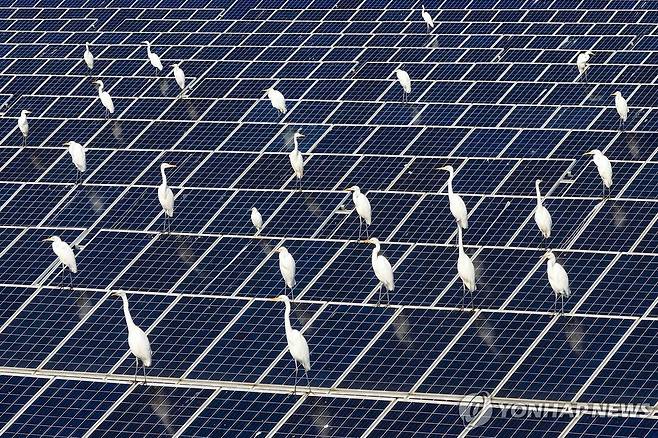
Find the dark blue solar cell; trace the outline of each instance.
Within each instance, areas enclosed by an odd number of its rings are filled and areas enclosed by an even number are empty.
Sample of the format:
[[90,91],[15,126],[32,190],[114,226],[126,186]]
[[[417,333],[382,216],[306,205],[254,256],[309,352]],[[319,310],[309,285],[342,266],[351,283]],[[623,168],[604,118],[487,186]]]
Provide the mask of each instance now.
[[148,167],[148,163],[143,163],[143,174],[138,177],[137,184],[160,185],[162,182],[162,176],[161,165],[166,162],[175,165],[175,168],[167,169],[165,174],[167,178],[167,182],[170,187],[182,184],[199,165],[205,159],[213,156],[208,152],[185,152],[173,151],[166,152],[160,156]]
[[[344,199],[345,193],[300,192],[294,192],[282,205],[281,209],[273,216],[271,220],[267,225],[266,235],[285,237],[308,237],[313,236],[330,215],[338,206],[341,200]],[[290,224],[294,220],[295,228],[290,228]]]
[[575,414],[569,412],[555,411],[545,411],[538,414],[532,411],[532,408],[526,409],[527,415],[518,415],[519,408],[505,409],[491,408],[491,418],[486,421],[482,421],[483,425],[476,419],[473,421],[478,425],[468,434],[477,437],[502,436],[513,438],[521,438],[531,436],[559,436],[562,431],[570,424]]
[[454,153],[455,156],[470,157],[497,157],[507,146],[511,139],[515,137],[518,131],[509,129],[474,129],[459,146]]
[[572,162],[565,160],[524,160],[509,174],[509,178],[506,179],[498,189],[497,194],[503,194],[531,196],[535,195],[535,183],[537,179],[542,180],[540,187],[544,195],[551,190],[567,171],[571,166]]
[[461,103],[490,103],[492,104],[498,102],[508,91],[513,84],[501,82],[497,83],[481,82],[476,82],[460,100]]
[[[251,100],[217,100],[215,103],[204,116],[202,120],[216,121],[220,121],[224,122],[229,121],[240,121],[244,115],[255,103]],[[271,111],[276,111],[273,107]]]
[[358,150],[374,129],[373,127],[359,126],[333,126],[322,139],[319,140],[315,146],[314,152],[345,153],[352,153]]
[[65,146],[54,149],[46,148],[23,148],[18,150],[9,148],[3,149],[3,153],[6,163],[13,154],[13,157],[10,162],[0,172],[0,180],[20,182],[34,182],[40,179],[49,168],[57,159],[65,154]]
[[3,395],[0,401],[0,424],[6,425],[11,418],[26,404],[47,381],[46,379],[38,379],[30,377],[18,376],[8,376],[0,375],[0,391]]
[[[337,187],[343,180],[345,174],[359,162],[358,156],[351,156],[323,155],[317,154],[305,160],[304,169],[304,176],[302,180],[302,187],[306,190],[327,190],[337,188],[339,189],[348,187]],[[299,186],[296,177],[287,184],[286,188],[293,190]]]
[[70,187],[53,185],[34,184],[30,184],[17,191],[16,195],[4,206],[0,212],[0,225],[28,226],[35,226],[40,224],[63,199],[67,198]]
[[[440,167],[450,164],[457,169],[463,160],[459,159],[441,158],[417,158],[411,164],[406,171],[395,183],[391,189],[401,191],[424,192],[438,192],[446,184],[448,174],[444,171],[436,170]],[[436,135],[439,135],[440,130],[437,130]]]
[[399,401],[394,404],[392,408],[375,427],[372,432],[376,436],[388,437],[421,434],[425,436],[458,436],[465,428],[457,406],[431,403],[416,403]]
[[655,163],[646,163],[640,170],[638,174],[635,176],[630,184],[623,192],[623,196],[641,199],[649,198],[654,199],[658,196],[658,165]]
[[381,105],[381,104],[376,103],[341,102],[342,103],[326,122],[326,123],[337,124],[366,124],[371,117],[377,112]]
[[143,151],[116,151],[106,163],[97,170],[88,178],[86,182],[100,184],[104,183],[117,184],[129,184],[136,178],[159,156],[159,152]]
[[464,105],[451,105],[431,104],[426,106],[422,112],[414,119],[414,124],[418,125],[439,126],[449,126],[459,119],[462,114],[468,107]]
[[[638,412],[643,417],[629,417],[627,413],[623,416],[612,417],[607,415],[601,416],[594,416],[586,415],[579,419],[578,421],[570,431],[570,435],[577,436],[618,437],[618,436],[639,437],[647,437],[653,435],[658,425],[658,421],[654,418],[646,418],[648,410],[640,405],[638,408],[643,409]],[[631,413],[636,413],[632,410]]]
[[526,128],[540,128],[544,126],[549,119],[555,112],[557,108],[551,107],[523,106],[516,106],[509,114],[501,124],[503,127]]

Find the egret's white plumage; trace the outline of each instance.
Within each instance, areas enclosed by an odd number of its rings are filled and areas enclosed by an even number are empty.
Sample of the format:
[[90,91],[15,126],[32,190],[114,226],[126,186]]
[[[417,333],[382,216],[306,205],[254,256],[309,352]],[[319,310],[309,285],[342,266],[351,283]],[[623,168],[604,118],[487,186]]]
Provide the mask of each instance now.
[[81,173],[84,173],[86,170],[86,151],[85,147],[78,143],[73,141],[69,141],[64,143],[65,146],[68,146],[68,151],[71,157],[72,161],[75,166],[77,170],[77,178],[76,182],[78,182]]
[[359,239],[361,236],[361,225],[364,221],[366,225],[366,232],[368,235],[368,227],[372,222],[372,215],[371,206],[369,201],[365,194],[362,193],[359,187],[355,185],[346,189],[348,192],[352,192],[352,199],[355,206],[355,209],[359,217]]
[[177,85],[180,87],[181,91],[181,95],[184,93],[185,89],[185,85],[186,79],[184,71],[180,68],[179,64],[173,64],[172,66],[173,70],[173,74],[175,78]]
[[473,292],[477,290],[475,275],[475,269],[472,261],[465,251],[464,251],[462,239],[462,229],[458,225],[458,239],[459,251],[457,267],[459,276],[462,281],[464,289],[464,297],[466,294],[466,290],[468,290],[471,297],[471,304],[473,307]]
[[107,91],[104,91],[104,83],[100,80],[98,80],[93,83],[98,85],[98,94],[101,101],[106,110],[106,118],[109,114],[113,114],[115,108],[112,99],[110,95]]
[[165,226],[168,232],[170,231],[170,218],[172,218],[174,213],[174,197],[173,192],[167,184],[167,178],[165,173],[165,169],[177,167],[175,165],[167,163],[162,163],[160,167],[162,182],[158,188],[158,198],[165,214]]
[[285,99],[282,93],[272,87],[271,87],[266,90],[268,98],[271,102],[272,106],[280,112],[280,113],[285,114],[287,113],[287,109]]
[[585,153],[584,155],[592,155],[593,159],[603,183],[604,189],[603,187],[604,196],[606,196],[606,188],[610,192],[613,182],[613,173],[611,164],[608,158],[598,149],[594,149]]
[[615,107],[618,114],[620,118],[620,130],[624,129],[624,125],[628,118],[629,110],[627,102],[622,95],[620,91],[616,91],[611,95],[615,96]]
[[251,210],[251,221],[255,228],[256,228],[257,232],[261,230],[263,226],[263,219],[261,214],[257,209],[256,207],[252,207]]
[[[289,298],[285,295],[281,295],[274,299],[276,301],[283,301],[285,305],[285,332],[289,351],[295,362],[295,391],[296,393],[297,381],[298,364],[302,366],[305,372],[307,383],[309,383],[307,373],[311,370],[310,353],[307,341],[304,337],[298,330],[292,329],[290,318],[291,306]],[[309,385],[309,393],[310,391],[310,383]]]
[[411,91],[411,80],[407,72],[401,69],[397,68],[393,71],[396,75],[398,81],[403,89],[403,101],[406,102],[408,98],[408,95]]
[[543,257],[547,259],[547,273],[550,285],[554,292],[555,296],[555,307],[557,307],[557,299],[560,298],[562,302],[562,314],[564,311],[564,298],[568,298],[570,295],[569,279],[565,269],[556,260],[554,254],[549,250]]
[[452,183],[454,176],[454,168],[449,165],[438,168],[438,170],[444,170],[449,172],[449,176],[447,184],[450,210],[458,225],[463,229],[468,229],[468,213],[464,202],[461,197],[453,192]]
[[27,110],[22,110],[17,122],[19,129],[21,132],[23,136],[23,145],[26,146],[28,134],[29,134],[29,125],[27,117],[28,114],[31,114],[31,112]]
[[424,5],[422,5],[422,8],[421,15],[427,27],[427,32],[429,33],[434,27],[434,22],[432,16],[425,9]]
[[587,51],[579,53],[577,56],[576,64],[580,75],[587,79],[586,71],[588,70],[589,66],[588,61],[589,63],[590,58],[594,53],[588,49]]
[[299,145],[298,140],[305,136],[299,132],[294,132],[292,140],[293,146],[293,150],[289,154],[289,159],[296,178],[297,178],[298,182],[298,187],[301,192],[301,180],[303,176],[304,172],[304,160],[302,155],[299,149]]
[[126,320],[128,331],[128,342],[131,353],[135,356],[135,382],[137,378],[137,373],[138,361],[142,362],[144,373],[144,380],[146,383],[146,375],[145,368],[151,366],[152,362],[152,352],[149,340],[145,332],[134,323],[129,310],[128,300],[125,292],[113,292],[114,295],[122,298],[124,315]]
[[90,50],[89,42],[85,42],[85,51],[83,57],[86,64],[89,70],[93,69],[94,62],[94,58],[92,53]]
[[543,180],[537,179],[535,184],[536,188],[536,193],[537,205],[535,209],[534,216],[535,221],[545,240],[546,239],[550,238],[551,234],[552,226],[552,219],[550,214],[548,210],[544,207],[542,203],[542,199],[540,189],[540,184]]
[[151,64],[156,70],[156,74],[163,69],[163,65],[162,64],[159,56],[155,53],[151,51],[151,43],[148,41],[143,41],[142,44],[146,44],[147,52],[147,56]]
[[296,272],[296,265],[295,261],[293,257],[289,252],[286,247],[281,246],[274,251],[278,252],[279,264],[280,271],[284,280],[285,285],[284,288],[286,287],[291,289],[291,295],[294,299],[293,289],[296,284],[295,276]]
[[52,248],[54,252],[63,266],[63,268],[66,267],[72,273],[77,273],[77,265],[74,253],[70,246],[65,242],[61,240],[58,236],[52,236],[43,240],[52,242]]
[[379,289],[378,306],[381,300],[382,287],[386,288],[387,294],[386,292],[387,304],[388,302],[388,292],[392,292],[395,288],[393,271],[390,263],[385,256],[381,255],[381,246],[380,241],[376,238],[372,238],[360,242],[374,244],[375,246],[372,252],[371,260],[374,272],[379,282]]

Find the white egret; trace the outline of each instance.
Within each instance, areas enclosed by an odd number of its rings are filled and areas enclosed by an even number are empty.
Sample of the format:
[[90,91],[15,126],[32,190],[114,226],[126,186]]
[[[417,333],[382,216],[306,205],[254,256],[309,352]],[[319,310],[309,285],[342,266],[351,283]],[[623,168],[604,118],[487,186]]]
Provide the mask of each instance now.
[[52,242],[52,248],[62,265],[62,283],[65,275],[66,268],[68,268],[69,274],[69,281],[71,289],[72,287],[72,274],[77,273],[77,265],[74,253],[70,246],[65,242],[61,240],[58,236],[52,236],[42,240],[45,242]]
[[552,219],[550,214],[548,210],[543,206],[542,201],[540,189],[540,183],[542,183],[542,179],[537,179],[535,184],[536,190],[536,195],[537,205],[535,209],[534,216],[535,221],[540,231],[544,238],[545,244],[546,246],[546,239],[551,238],[552,223]]
[[179,64],[172,64],[173,72],[176,82],[181,89],[181,94],[180,92],[179,97],[183,96],[185,92],[185,82],[186,80],[184,71],[180,68]]
[[146,373],[145,368],[151,366],[152,362],[152,352],[149,340],[145,332],[134,323],[129,310],[128,300],[125,292],[121,291],[117,291],[112,294],[121,298],[123,302],[123,308],[128,330],[128,342],[131,353],[135,356],[135,382],[137,382],[137,369],[140,361],[142,362],[144,375],[144,383],[146,383]]
[[151,43],[148,41],[143,41],[142,44],[146,44],[147,50],[147,56],[151,64],[156,70],[155,73],[157,77],[158,73],[158,72],[162,70],[163,68],[160,58],[157,54],[151,51]]
[[304,370],[309,391],[310,393],[310,383],[308,379],[308,372],[311,368],[309,347],[304,337],[298,330],[292,329],[290,321],[290,316],[291,308],[290,299],[285,295],[281,295],[273,299],[276,301],[283,301],[285,304],[285,329],[287,342],[289,351],[295,362],[295,393],[296,393],[298,374],[298,363],[304,368]]
[[[612,167],[610,161],[599,149],[595,149],[585,153],[584,155],[592,155],[594,163],[597,167],[598,172],[602,180],[603,186],[603,197],[609,196],[611,192],[611,188],[613,183],[613,176]],[[606,188],[608,189],[606,195]]]
[[19,129],[21,132],[23,136],[23,146],[27,146],[27,139],[29,132],[29,125],[27,117],[28,114],[31,114],[31,111],[26,110],[22,110],[17,122]]
[[286,291],[286,287],[291,289],[291,295],[294,299],[293,289],[296,284],[295,276],[296,272],[296,265],[295,261],[293,257],[289,252],[286,247],[282,246],[273,250],[278,253],[280,271],[284,280],[284,291]]
[[90,51],[89,42],[85,42],[85,46],[86,48],[83,57],[86,64],[89,70],[93,69],[94,62],[94,58],[92,52]]
[[380,305],[382,292],[382,288],[386,287],[386,302],[389,303],[389,297],[388,293],[395,290],[393,271],[391,265],[385,256],[381,255],[381,248],[380,241],[376,238],[369,238],[371,239],[359,241],[363,243],[370,243],[376,245],[373,250],[371,259],[374,272],[379,282],[379,288],[378,305]]
[[352,199],[355,206],[356,211],[359,217],[359,238],[361,238],[361,234],[362,222],[366,221],[365,222],[366,226],[366,233],[368,236],[368,226],[372,224],[371,210],[371,206],[368,199],[365,194],[362,193],[359,187],[355,185],[345,190],[352,193]]
[[547,265],[547,273],[550,285],[554,292],[555,296],[555,309],[557,314],[557,301],[559,295],[562,305],[562,313],[564,313],[564,297],[569,298],[570,294],[569,280],[565,269],[557,262],[554,254],[550,250],[544,254],[543,258],[548,260]]
[[252,207],[251,210],[251,221],[255,228],[258,233],[262,228],[263,226],[263,219],[261,214],[257,209],[256,207]]
[[298,131],[293,134],[292,142],[293,144],[293,150],[289,153],[289,157],[291,165],[298,182],[298,190],[301,191],[302,189],[301,180],[303,176],[304,170],[304,160],[302,155],[298,147],[299,145],[298,140],[305,136]]
[[473,292],[477,290],[475,275],[475,269],[472,261],[464,250],[462,240],[462,229],[458,225],[458,237],[459,253],[457,266],[458,270],[458,274],[463,284],[463,300],[465,300],[466,292],[468,290],[471,300],[471,306],[474,308]]
[[452,183],[454,176],[454,168],[450,165],[449,165],[438,168],[438,170],[444,170],[449,172],[449,176],[447,184],[448,190],[448,195],[451,213],[460,227],[464,230],[468,228],[468,213],[464,202],[461,197],[453,192]]
[[586,51],[578,54],[577,57],[576,63],[580,76],[584,78],[587,83],[587,71],[589,67],[588,63],[591,57],[594,53],[590,50]]
[[615,107],[620,119],[619,129],[623,131],[625,126],[625,122],[627,121],[629,110],[627,102],[622,95],[620,91],[616,91],[611,95],[615,96]]
[[175,165],[167,163],[162,163],[160,167],[162,182],[158,189],[158,198],[164,212],[164,229],[170,234],[171,222],[174,212],[174,197],[173,192],[167,184],[167,180],[165,170],[169,168],[175,168]]
[[110,95],[107,91],[104,91],[104,84],[100,79],[94,82],[98,87],[98,94],[101,101],[106,110],[105,113],[106,119],[109,115],[114,113],[114,105],[112,99]]
[[411,80],[407,72],[399,68],[395,68],[394,72],[400,84],[403,89],[403,102],[407,102],[408,98],[408,95],[411,91]]
[[68,151],[71,157],[72,161],[75,166],[77,170],[76,184],[80,183],[81,176],[86,170],[86,151],[85,147],[78,143],[73,141],[69,141],[62,144],[68,147]]
[[282,93],[272,87],[266,89],[267,95],[270,100],[273,107],[283,114],[287,114],[287,109],[285,99]]
[[421,15],[427,27],[427,31],[429,34],[434,27],[434,22],[432,17],[425,9],[424,5],[422,5],[422,8]]

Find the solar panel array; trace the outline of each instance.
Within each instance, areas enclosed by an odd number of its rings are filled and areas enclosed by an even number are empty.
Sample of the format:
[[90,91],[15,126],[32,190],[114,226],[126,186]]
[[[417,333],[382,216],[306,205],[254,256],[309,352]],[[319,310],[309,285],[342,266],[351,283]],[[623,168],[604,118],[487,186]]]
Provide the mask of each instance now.
[[[425,2],[437,25],[428,35],[417,5],[397,0],[135,1],[19,0],[0,7],[0,138],[0,257],[0,434],[51,436],[286,436],[398,436],[413,433],[440,436],[648,436],[658,428],[653,406],[658,402],[658,316],[656,288],[658,277],[658,109],[658,7],[651,1],[601,0],[442,0]],[[286,348],[282,304],[267,299],[284,291],[274,248],[283,243],[296,259],[298,271],[292,326],[302,331],[311,347],[310,389],[293,393],[294,363]],[[435,169],[449,163],[456,168],[454,186],[471,212],[464,240],[477,272],[476,310],[460,308],[462,289],[456,270],[455,224],[448,208],[445,173]],[[377,282],[370,263],[371,246],[358,243],[358,219],[346,187],[359,184],[374,208],[370,235],[378,237],[395,270],[396,286],[388,306],[377,306]],[[555,226],[550,244],[570,276],[572,292],[562,316],[552,313],[553,295],[547,280],[542,238],[533,221],[534,181],[539,177]],[[650,416],[602,416],[584,412],[543,417],[502,415],[502,404],[512,401],[527,409],[549,402],[560,408],[619,403],[651,404]],[[148,333],[155,354],[146,385],[135,385],[121,302],[110,293],[126,290],[135,322]],[[79,268],[72,290],[60,285],[60,267],[43,238],[56,234],[74,246]],[[178,164],[168,175],[177,200],[171,235],[161,233],[164,223],[157,197],[161,162]],[[490,393],[493,410],[489,422],[460,418],[459,402],[465,395]],[[602,149],[615,169],[612,197],[602,202],[600,178],[586,151]],[[299,129],[306,135],[299,145],[307,161],[302,192],[297,191],[288,160],[291,135]],[[73,140],[88,146],[88,168],[81,186],[62,142]],[[625,132],[619,132],[612,93],[619,89],[632,107]],[[116,113],[107,121],[91,81],[100,78],[114,99]],[[149,39],[164,62],[167,76],[155,77],[141,41]],[[281,117],[263,94],[272,84],[287,97],[289,112]],[[179,61],[193,87],[183,100],[168,65]],[[406,105],[392,70],[401,66],[411,75],[413,88]],[[594,50],[587,82],[577,76],[576,53]],[[27,148],[15,121],[22,109],[32,110]],[[255,205],[265,217],[265,228],[255,236],[248,212]],[[81,58],[87,40],[97,61],[90,75]]]

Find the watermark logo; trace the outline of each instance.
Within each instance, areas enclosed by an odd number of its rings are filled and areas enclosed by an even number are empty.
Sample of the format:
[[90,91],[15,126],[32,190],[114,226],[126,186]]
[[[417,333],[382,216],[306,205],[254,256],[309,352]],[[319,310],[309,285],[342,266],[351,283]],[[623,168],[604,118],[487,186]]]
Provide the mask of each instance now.
[[491,417],[492,411],[490,393],[483,391],[479,393],[469,394],[462,398],[459,405],[459,413],[465,426],[471,424],[471,427],[476,427],[487,423]]

